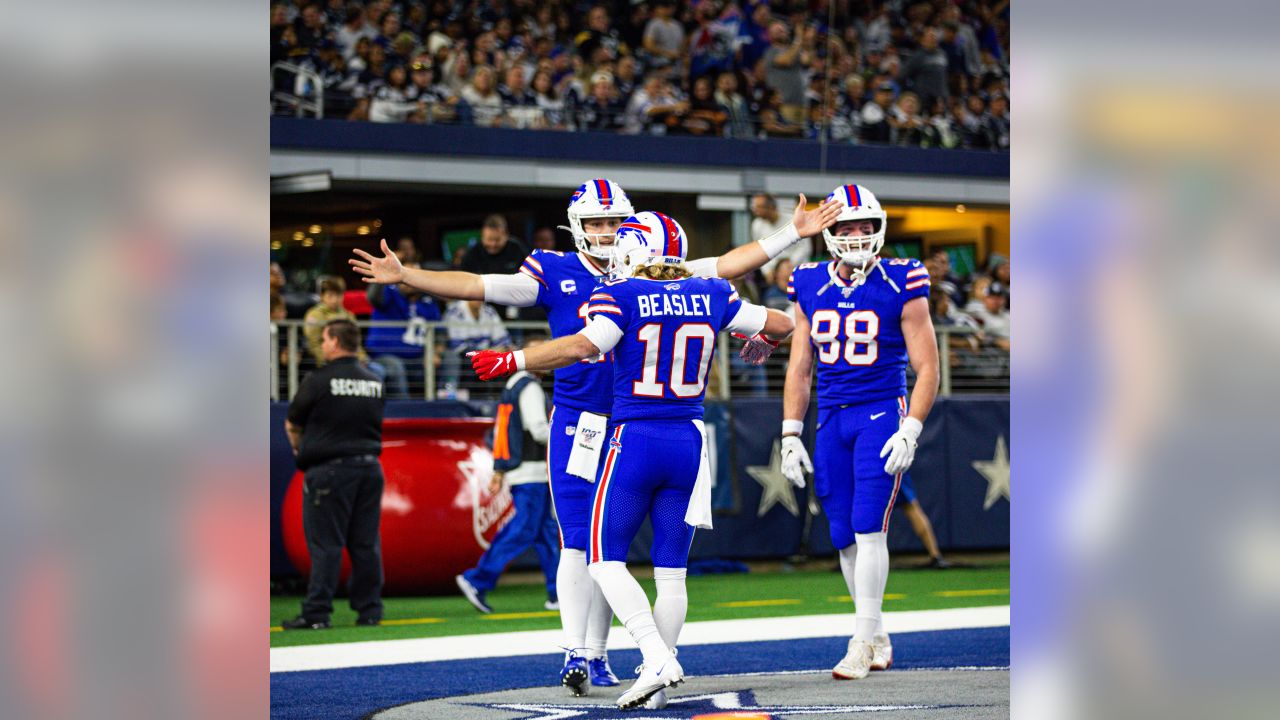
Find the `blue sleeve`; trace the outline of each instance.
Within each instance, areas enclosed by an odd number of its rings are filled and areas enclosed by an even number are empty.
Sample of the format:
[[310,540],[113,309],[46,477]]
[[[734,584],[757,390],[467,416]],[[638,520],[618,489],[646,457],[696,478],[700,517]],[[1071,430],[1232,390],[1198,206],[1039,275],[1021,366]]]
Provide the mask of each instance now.
[[634,301],[633,294],[624,279],[605,282],[594,289],[589,299],[587,311],[588,319],[598,316],[605,317],[617,325],[624,333],[629,326],[634,315]]
[[902,292],[903,304],[917,297],[928,297],[930,292],[930,279],[927,270],[918,259],[910,259],[904,268],[894,268],[902,270],[899,281]]
[[796,273],[799,268],[793,268],[788,280],[786,291],[787,293],[788,300],[794,303],[797,301],[797,296],[795,287],[796,283]]
[[717,278],[712,280],[715,285],[719,295],[725,299],[724,311],[721,315],[718,330],[725,329],[735,317],[743,305],[738,293],[731,283],[726,280]]
[[549,286],[557,281],[555,277],[557,268],[556,264],[558,256],[543,250],[534,250],[524,261],[518,272],[533,278],[539,285],[536,305],[548,307],[549,303],[548,296]]

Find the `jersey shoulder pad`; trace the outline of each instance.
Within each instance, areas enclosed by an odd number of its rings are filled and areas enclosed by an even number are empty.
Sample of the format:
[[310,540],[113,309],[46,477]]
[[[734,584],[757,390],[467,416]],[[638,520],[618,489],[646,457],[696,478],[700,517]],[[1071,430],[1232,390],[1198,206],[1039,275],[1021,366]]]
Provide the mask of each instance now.
[[920,260],[913,258],[894,258],[881,260],[881,263],[889,275],[896,282],[900,282],[909,278],[927,277],[927,271]]
[[601,285],[609,287],[616,287],[623,284],[623,283],[627,282],[628,278],[618,278],[614,279],[606,279],[602,280]]
[[826,262],[806,262],[808,263],[803,263],[796,267],[795,270],[806,270],[823,266]]

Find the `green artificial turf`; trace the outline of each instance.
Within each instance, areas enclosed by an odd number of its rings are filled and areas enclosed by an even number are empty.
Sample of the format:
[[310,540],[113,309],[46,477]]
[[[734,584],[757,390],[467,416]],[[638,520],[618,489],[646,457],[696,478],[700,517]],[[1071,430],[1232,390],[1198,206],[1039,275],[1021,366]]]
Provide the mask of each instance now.
[[[354,627],[355,614],[340,599],[336,601],[332,629],[316,631],[280,631],[279,622],[298,615],[300,598],[292,595],[271,598],[271,647],[550,629],[560,628],[558,613],[544,610],[545,590],[541,584],[501,585],[487,596],[495,614],[482,616],[461,595],[441,597],[386,597],[384,624],[378,627]],[[806,615],[853,612],[844,582],[839,572],[808,570],[804,571],[694,576],[688,579],[689,621]],[[1009,570],[1007,565],[945,570],[895,569],[889,575],[884,610],[895,611],[1002,605],[1009,603]],[[654,592],[652,579],[640,579],[651,600]]]

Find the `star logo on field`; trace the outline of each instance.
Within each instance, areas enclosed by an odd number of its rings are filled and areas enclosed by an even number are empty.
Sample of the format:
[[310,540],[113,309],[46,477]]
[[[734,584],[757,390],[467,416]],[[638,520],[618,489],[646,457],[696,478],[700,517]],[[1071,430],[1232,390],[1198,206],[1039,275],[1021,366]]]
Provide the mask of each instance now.
[[762,487],[763,491],[760,500],[757,517],[762,517],[777,504],[781,503],[793,516],[799,517],[799,508],[791,482],[780,472],[781,458],[780,441],[775,441],[768,466],[747,466],[746,470]]
[[983,460],[971,462],[972,467],[986,479],[988,486],[984,502],[984,511],[989,509],[1002,497],[1006,500],[1010,500],[1010,467],[1007,447],[1005,438],[1002,434],[997,440],[993,459],[989,461]]
[[689,717],[691,713],[700,713],[720,711],[751,711],[779,716],[819,714],[824,715],[838,715],[873,712],[926,710],[963,706],[950,705],[898,704],[796,705],[758,705],[751,690],[742,690],[672,698],[664,710],[645,710],[641,708],[622,710],[613,705],[593,705],[546,703],[517,703],[485,704],[481,707],[528,713],[519,720],[566,720],[581,718],[642,720],[646,718]]

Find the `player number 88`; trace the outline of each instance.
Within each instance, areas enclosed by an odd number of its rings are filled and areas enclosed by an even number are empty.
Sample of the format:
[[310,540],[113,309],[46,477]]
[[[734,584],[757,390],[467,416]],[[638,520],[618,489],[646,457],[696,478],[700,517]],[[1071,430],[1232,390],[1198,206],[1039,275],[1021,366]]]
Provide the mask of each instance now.
[[818,346],[818,360],[825,364],[833,364],[840,358],[842,345],[840,334],[842,319],[845,341],[843,351],[845,361],[850,365],[861,366],[873,364],[878,356],[878,344],[879,318],[873,311],[865,310],[855,311],[842,318],[838,311],[826,309],[814,312],[811,324],[810,337]]

